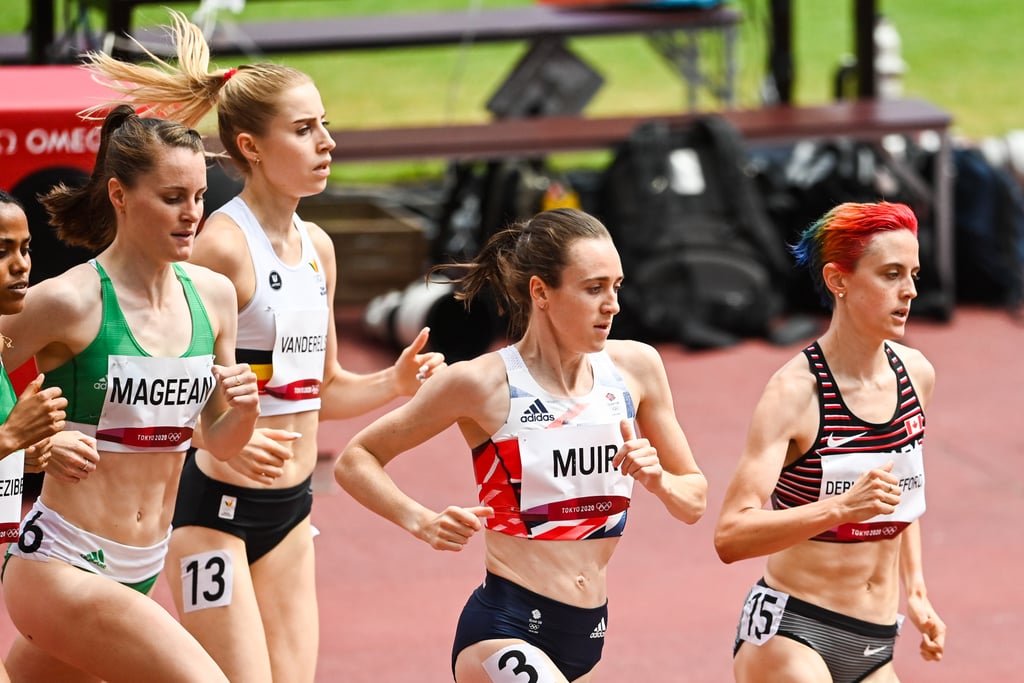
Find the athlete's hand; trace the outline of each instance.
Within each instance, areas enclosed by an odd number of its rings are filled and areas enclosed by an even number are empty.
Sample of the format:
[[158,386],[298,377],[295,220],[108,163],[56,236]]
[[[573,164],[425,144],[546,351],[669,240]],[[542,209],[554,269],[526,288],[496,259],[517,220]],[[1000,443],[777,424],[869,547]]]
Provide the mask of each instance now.
[[625,419],[620,422],[620,430],[624,443],[612,460],[613,467],[619,469],[623,475],[631,476],[649,490],[654,491],[659,485],[664,474],[657,451],[646,438],[636,438],[632,420]]
[[890,460],[886,465],[872,469],[862,474],[848,491],[836,498],[847,509],[844,518],[846,523],[862,522],[878,515],[891,514],[898,505],[902,491],[899,485],[899,480],[891,473],[894,463]]
[[494,513],[492,508],[488,506],[476,506],[467,508],[455,506],[449,506],[444,511],[429,518],[420,527],[414,534],[436,550],[461,551],[474,534],[483,528],[482,519],[492,517]]
[[252,480],[261,484],[269,485],[282,475],[284,464],[294,456],[291,443],[302,436],[300,433],[281,429],[257,428],[247,444],[239,453],[227,461],[230,467]]
[[48,437],[40,441],[25,448],[24,453],[24,469],[25,473],[37,473],[44,472],[48,463],[50,452],[50,438]]
[[219,384],[230,407],[246,409],[259,408],[257,377],[246,362],[229,366],[213,365],[212,371]]
[[66,416],[65,410],[68,404],[59,387],[41,388],[44,378],[44,374],[39,374],[24,389],[6,418],[0,426],[0,457],[25,448],[59,432],[64,428]]
[[922,595],[910,593],[907,597],[908,616],[921,633],[920,654],[927,661],[940,661],[943,655],[946,630],[945,624],[932,607],[928,598]]
[[96,447],[96,442],[94,438],[77,431],[63,431],[50,438],[48,459],[46,459],[45,468],[47,475],[71,483],[76,483],[87,478],[91,472],[95,470],[100,460]]
[[444,355],[437,352],[421,353],[429,338],[429,327],[424,327],[410,345],[403,350],[393,366],[394,380],[397,393],[402,396],[410,396],[416,393],[421,383],[438,371],[446,367]]

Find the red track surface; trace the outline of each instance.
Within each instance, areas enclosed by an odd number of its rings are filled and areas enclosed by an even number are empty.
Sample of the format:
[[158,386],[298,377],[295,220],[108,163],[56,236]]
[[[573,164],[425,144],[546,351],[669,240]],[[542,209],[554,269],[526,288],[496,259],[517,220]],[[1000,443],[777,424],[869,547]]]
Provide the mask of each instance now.
[[[1024,564],[1024,545],[1019,526],[1024,512],[1024,424],[1020,424],[1024,382],[1023,329],[1000,311],[960,308],[952,325],[912,320],[905,342],[923,350],[937,368],[938,382],[929,412],[925,452],[928,476],[928,511],[922,522],[929,595],[950,629],[943,663],[924,663],[917,654],[918,633],[908,622],[896,648],[897,669],[904,683],[952,683],[1024,680],[1024,651],[1016,637],[1024,631],[1024,607],[1017,573]],[[613,683],[628,681],[714,683],[731,681],[731,647],[738,612],[748,586],[761,575],[763,558],[724,566],[713,552],[712,532],[725,487],[743,443],[749,415],[768,376],[801,346],[781,348],[751,341],[727,350],[694,354],[672,346],[660,347],[675,393],[677,413],[710,484],[708,514],[692,528],[672,520],[653,497],[637,489],[628,528],[610,567],[610,623],[598,681]],[[455,623],[465,599],[482,577],[482,543],[476,538],[462,554],[439,553],[357,505],[332,480],[333,457],[368,418],[322,425],[320,447],[332,457],[323,459],[315,483],[314,523],[322,533],[317,540],[321,638],[318,682],[429,683],[450,681],[450,645]],[[431,507],[475,504],[475,489],[466,448],[453,428],[417,452],[404,454],[388,468],[404,489]],[[360,338],[358,314],[341,314],[341,361],[352,370],[369,371],[391,363],[393,352]],[[0,615],[0,651],[5,651],[14,631],[5,615]],[[167,586],[160,582],[155,597],[169,606]]]

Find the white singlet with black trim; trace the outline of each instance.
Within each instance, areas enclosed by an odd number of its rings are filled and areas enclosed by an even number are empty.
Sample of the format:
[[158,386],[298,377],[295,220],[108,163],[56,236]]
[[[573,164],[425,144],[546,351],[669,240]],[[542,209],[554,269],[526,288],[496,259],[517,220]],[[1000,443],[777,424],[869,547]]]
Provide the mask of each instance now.
[[480,503],[494,508],[494,517],[485,520],[486,528],[513,536],[550,540],[573,540],[620,536],[624,528],[634,480],[612,467],[612,461],[622,444],[620,421],[635,418],[635,409],[626,385],[605,351],[588,355],[594,378],[592,391],[581,397],[555,397],[540,387],[529,371],[517,349],[511,346],[498,350],[505,363],[510,393],[510,409],[505,424],[486,442],[472,451]]
[[239,310],[236,360],[250,364],[258,379],[261,415],[289,414],[320,409],[320,390],[324,372],[328,325],[331,308],[327,299],[327,285],[320,259],[304,223],[296,214],[292,221],[301,238],[302,252],[298,265],[287,265],[279,258],[266,234],[251,210],[240,197],[236,197],[214,213],[225,213],[240,227],[246,239],[255,274],[255,289],[252,299]]

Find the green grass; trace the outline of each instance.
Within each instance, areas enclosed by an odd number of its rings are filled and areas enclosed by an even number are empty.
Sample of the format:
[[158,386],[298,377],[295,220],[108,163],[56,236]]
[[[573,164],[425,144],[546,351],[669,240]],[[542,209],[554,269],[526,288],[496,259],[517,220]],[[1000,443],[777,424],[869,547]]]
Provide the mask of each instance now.
[[[889,0],[878,5],[891,18],[901,33],[907,69],[905,94],[930,100],[952,112],[955,132],[965,137],[978,138],[1024,127],[1024,114],[1020,113],[1019,70],[1024,61],[1024,44],[1015,33],[1024,23],[1024,5],[1018,0],[978,0],[972,3],[950,0]],[[523,44],[493,44],[308,55],[273,55],[268,58],[295,66],[313,75],[322,93],[332,126],[353,128],[391,125],[483,121],[489,116],[484,104],[523,51]],[[686,90],[667,65],[639,36],[576,39],[570,47],[604,75],[605,85],[587,108],[589,113],[598,115],[671,111],[685,106]],[[843,56],[853,53],[853,0],[797,0],[793,2],[796,69],[795,101],[802,104],[823,103],[832,98],[832,75]],[[467,9],[471,0],[249,0],[242,16],[222,15],[228,21],[252,21],[351,14]],[[765,28],[768,0],[733,0],[746,16],[739,43],[739,106],[757,107],[766,51]],[[354,165],[335,171],[335,180],[392,178],[436,173],[441,162],[426,161],[417,163]],[[0,14],[0,32],[18,31],[25,25],[28,2],[5,2]],[[167,11],[160,5],[146,5],[135,10],[136,24],[166,24]],[[483,8],[530,4],[533,0],[482,0]],[[198,2],[169,2],[171,6],[191,14],[198,6]],[[702,96],[701,108],[717,107],[715,101]],[[220,66],[233,66],[240,58],[221,60]],[[93,26],[102,25],[102,15],[93,13]]]

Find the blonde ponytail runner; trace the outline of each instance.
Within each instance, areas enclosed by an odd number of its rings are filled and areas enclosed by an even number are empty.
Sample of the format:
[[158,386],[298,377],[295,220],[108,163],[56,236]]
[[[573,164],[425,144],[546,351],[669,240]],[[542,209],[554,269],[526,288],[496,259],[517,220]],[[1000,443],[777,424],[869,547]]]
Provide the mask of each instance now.
[[216,104],[219,91],[227,81],[227,69],[209,73],[210,59],[209,47],[201,30],[179,11],[170,10],[172,25],[167,28],[173,40],[177,56],[176,65],[158,57],[136,40],[131,38],[150,60],[148,64],[138,64],[119,60],[101,52],[91,52],[84,55],[83,66],[92,73],[94,79],[123,95],[107,103],[94,106],[80,112],[81,117],[98,121],[113,106],[124,104],[134,105],[147,115],[161,117],[180,122],[194,128]]

